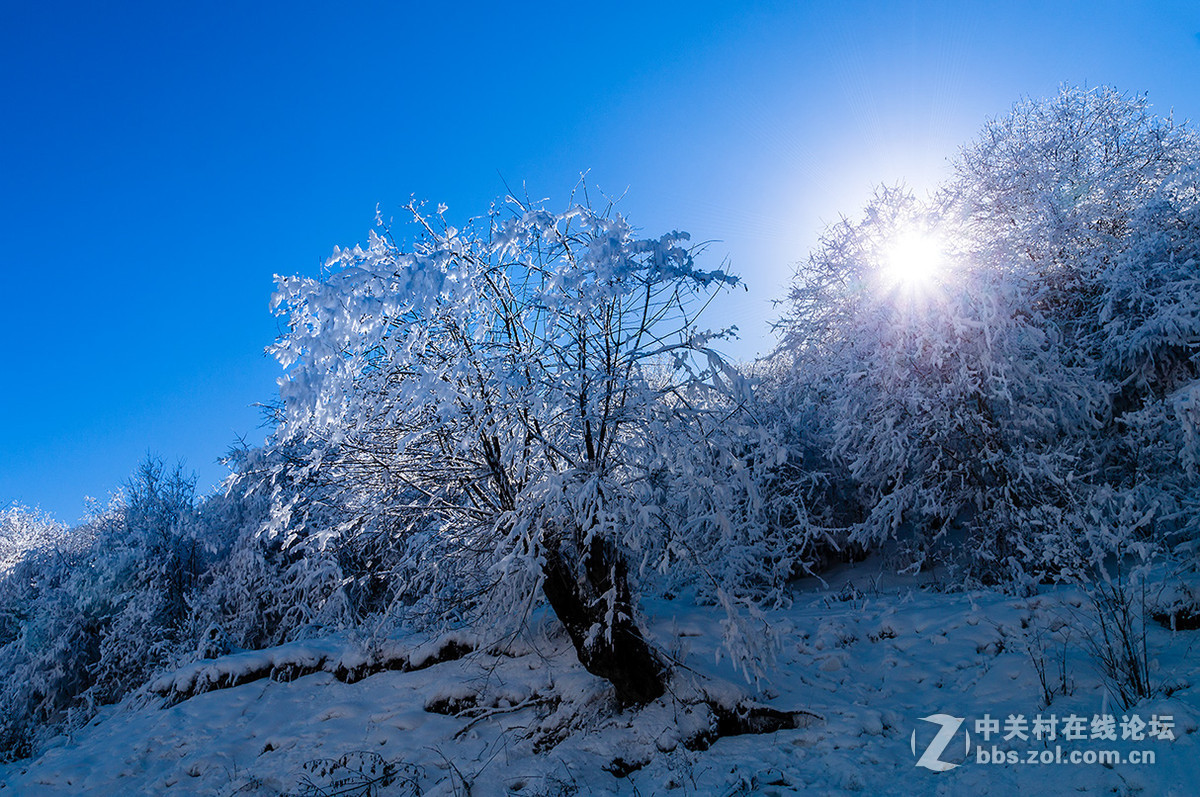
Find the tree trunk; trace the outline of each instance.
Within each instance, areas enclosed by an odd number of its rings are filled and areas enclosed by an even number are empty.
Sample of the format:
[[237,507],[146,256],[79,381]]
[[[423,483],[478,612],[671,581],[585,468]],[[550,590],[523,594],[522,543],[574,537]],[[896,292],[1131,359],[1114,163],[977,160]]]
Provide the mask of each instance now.
[[[544,594],[571,638],[580,661],[587,671],[613,683],[618,703],[622,708],[643,705],[661,696],[665,690],[664,665],[645,639],[635,623],[624,558],[609,541],[596,536],[588,548],[585,561],[578,562],[579,555],[562,547],[547,551],[543,587]],[[610,605],[604,596],[612,590],[616,594],[610,623]]]

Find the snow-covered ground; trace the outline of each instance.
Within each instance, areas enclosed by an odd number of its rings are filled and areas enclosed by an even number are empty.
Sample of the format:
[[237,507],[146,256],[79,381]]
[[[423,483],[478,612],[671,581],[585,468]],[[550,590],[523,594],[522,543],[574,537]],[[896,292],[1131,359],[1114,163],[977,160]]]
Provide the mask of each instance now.
[[[652,635],[664,651],[682,662],[667,697],[637,712],[615,712],[605,683],[583,672],[565,635],[545,616],[516,640],[484,640],[473,654],[451,659],[443,642],[390,641],[385,648],[345,636],[201,663],[154,683],[154,689],[105,711],[90,725],[36,758],[0,768],[1,795],[369,793],[359,788],[392,764],[380,795],[733,794],[1042,794],[1087,793],[1186,795],[1200,793],[1198,633],[1151,626],[1149,641],[1159,696],[1125,711],[1112,705],[1085,649],[1090,620],[1077,592],[1051,588],[1032,598],[927,590],[894,578],[882,583],[865,565],[798,592],[793,607],[767,613],[781,637],[778,663],[758,702],[796,714],[799,726],[764,734],[719,736],[714,707],[745,705],[754,691],[716,657],[721,612],[681,597],[648,603]],[[1154,753],[1154,763],[1023,763],[1108,751]],[[922,719],[938,714],[964,719],[941,748],[934,739],[943,725]],[[1009,715],[1029,721],[1029,740],[1003,739]],[[1113,714],[1116,739],[1093,738],[1092,719]],[[254,679],[175,702],[199,683],[234,683],[239,676]],[[345,672],[384,661],[405,663],[355,680]],[[1054,715],[1055,739],[1036,740],[1032,725]],[[1034,659],[1044,659],[1052,702],[1046,707]],[[931,760],[961,765],[939,773],[916,764],[933,747]],[[980,750],[990,759],[1000,750],[1016,752],[1022,763],[982,763]],[[988,715],[1000,729],[986,740],[975,723]],[[300,675],[289,682],[260,676],[272,670]]]

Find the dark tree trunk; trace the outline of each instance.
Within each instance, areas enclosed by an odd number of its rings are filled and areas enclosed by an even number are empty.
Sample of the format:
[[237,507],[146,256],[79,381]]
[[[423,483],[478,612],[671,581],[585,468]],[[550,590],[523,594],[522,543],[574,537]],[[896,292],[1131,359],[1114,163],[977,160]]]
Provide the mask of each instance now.
[[[620,707],[643,705],[661,696],[665,689],[663,663],[642,635],[635,623],[625,560],[610,542],[596,536],[584,554],[582,563],[570,548],[547,551],[544,573],[543,591],[559,619],[563,623],[576,649],[580,661],[587,671],[612,683]],[[602,597],[614,588],[616,597],[611,629],[608,622],[609,603]],[[589,635],[594,627],[601,629],[589,642]]]

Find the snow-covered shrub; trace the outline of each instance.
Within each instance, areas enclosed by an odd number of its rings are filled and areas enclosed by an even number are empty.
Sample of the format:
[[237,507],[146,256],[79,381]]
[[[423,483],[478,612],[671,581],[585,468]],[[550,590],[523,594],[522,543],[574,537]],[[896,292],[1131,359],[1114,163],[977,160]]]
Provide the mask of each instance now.
[[29,616],[29,600],[42,585],[38,575],[49,562],[74,555],[78,550],[87,546],[86,534],[72,533],[64,526],[43,513],[15,504],[0,512],[0,645],[7,645],[20,635],[22,624]]
[[83,526],[64,532],[59,543],[34,549],[0,578],[0,609],[6,619],[0,658],[0,745],[5,756],[28,755],[42,739],[90,716],[98,705],[114,702],[141,684],[156,671],[176,661],[180,648],[191,648],[188,638],[190,601],[218,553],[204,538],[194,502],[193,481],[179,470],[167,471],[159,460],[148,459],[107,509],[97,510]]
[[[199,640],[201,656],[221,652],[223,647],[255,649],[276,645],[345,626],[355,618],[347,597],[347,578],[339,561],[339,550],[327,544],[328,536],[307,533],[307,528],[337,527],[337,516],[330,508],[330,496],[322,492],[317,479],[293,479],[299,471],[283,464],[294,459],[295,450],[240,449],[230,459],[236,471],[222,495],[209,499],[205,507],[210,524],[223,530],[229,539],[228,554],[215,563],[205,588],[194,599],[191,636]],[[295,518],[286,534],[270,523],[272,505],[286,505]]]
[[60,716],[70,705],[70,696],[87,689],[88,648],[94,642],[85,618],[75,611],[68,594],[72,573],[86,557],[78,551],[42,548],[29,553],[0,578],[0,607],[4,620],[4,637],[0,652],[0,746],[0,758],[7,759],[27,756],[33,751],[41,724]]
[[1157,661],[1148,642],[1150,615],[1150,598],[1157,589],[1151,578],[1154,571],[1150,561],[1143,561],[1120,550],[1109,562],[1091,567],[1080,583],[1088,603],[1078,626],[1082,631],[1084,647],[1117,705],[1124,709],[1130,709],[1142,699],[1152,697],[1162,689],[1163,674],[1156,672]]
[[1060,616],[1053,616],[1047,620],[1034,616],[1024,631],[1023,646],[1037,677],[1041,691],[1041,709],[1050,706],[1056,695],[1069,696],[1074,692],[1074,682],[1068,662],[1068,654],[1071,646],[1072,626]]

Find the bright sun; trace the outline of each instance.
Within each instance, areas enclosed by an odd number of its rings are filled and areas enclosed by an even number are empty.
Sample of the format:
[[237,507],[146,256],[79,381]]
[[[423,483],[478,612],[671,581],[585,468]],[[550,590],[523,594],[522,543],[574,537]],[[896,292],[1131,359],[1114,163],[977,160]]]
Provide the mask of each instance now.
[[885,251],[885,267],[893,282],[905,285],[916,286],[929,282],[939,270],[942,265],[944,257],[941,242],[932,234],[919,231],[908,231],[900,234],[890,242]]

